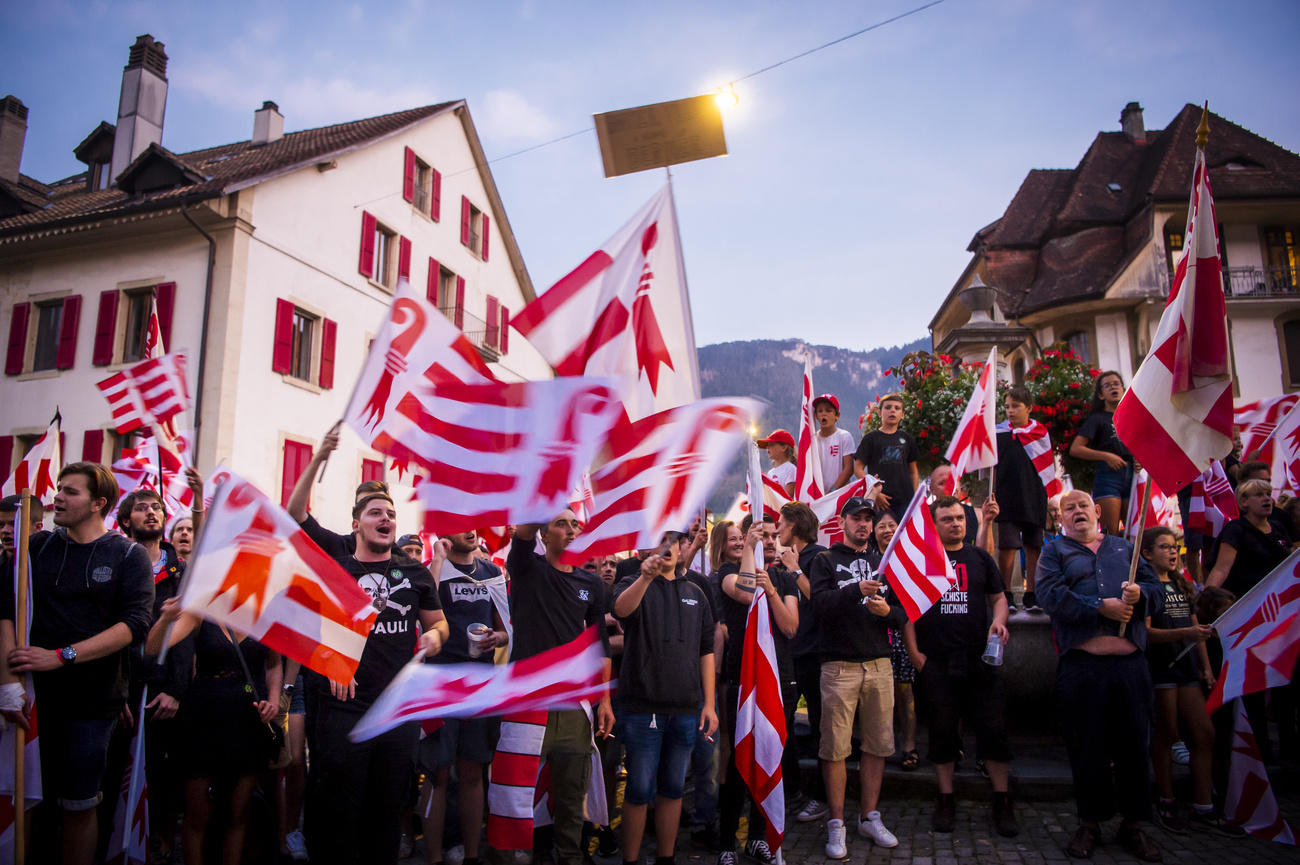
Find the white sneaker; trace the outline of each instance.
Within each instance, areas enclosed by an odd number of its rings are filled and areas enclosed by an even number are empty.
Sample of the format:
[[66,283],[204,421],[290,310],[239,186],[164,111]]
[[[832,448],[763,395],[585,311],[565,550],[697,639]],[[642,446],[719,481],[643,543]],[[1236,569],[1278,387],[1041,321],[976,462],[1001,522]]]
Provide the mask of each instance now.
[[465,858],[465,850],[463,844],[458,844],[444,852],[444,861],[445,865],[462,865]]
[[843,820],[830,820],[827,824],[827,841],[825,847],[826,858],[837,859],[843,859],[847,857],[846,834],[846,828]]
[[811,822],[822,819],[829,813],[829,807],[827,804],[815,799],[810,798],[799,811],[796,816],[796,820],[801,823]]
[[858,832],[860,836],[872,840],[877,846],[891,848],[898,845],[898,840],[883,824],[879,811],[870,811],[858,824]]
[[300,862],[308,861],[308,855],[303,834],[298,830],[294,830],[286,834],[285,839],[285,845],[289,854],[293,861]]
[[1190,753],[1186,743],[1179,741],[1174,743],[1171,749],[1172,760],[1175,764],[1182,765],[1190,765]]

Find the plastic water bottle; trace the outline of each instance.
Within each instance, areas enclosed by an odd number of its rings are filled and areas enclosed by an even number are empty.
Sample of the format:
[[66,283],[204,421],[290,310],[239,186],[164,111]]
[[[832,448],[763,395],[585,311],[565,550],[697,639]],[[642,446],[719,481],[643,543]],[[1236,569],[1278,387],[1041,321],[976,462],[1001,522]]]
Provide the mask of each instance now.
[[982,655],[981,660],[985,663],[991,666],[1001,666],[1003,663],[1003,655],[1004,645],[1000,638],[995,634],[990,634],[986,647]]

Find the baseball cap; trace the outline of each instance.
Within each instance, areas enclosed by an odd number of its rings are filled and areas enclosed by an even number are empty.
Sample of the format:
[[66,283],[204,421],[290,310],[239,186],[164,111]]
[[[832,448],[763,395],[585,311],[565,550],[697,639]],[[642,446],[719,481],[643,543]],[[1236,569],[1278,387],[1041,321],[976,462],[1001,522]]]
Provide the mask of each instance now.
[[757,440],[756,444],[761,447],[765,447],[771,444],[783,444],[791,447],[795,447],[795,440],[792,434],[787,430],[778,428],[771,433],[767,438]]
[[818,402],[823,401],[830,403],[838,414],[841,411],[839,402],[835,395],[830,393],[826,393],[816,396],[812,402],[814,408]]
[[844,517],[851,514],[857,514],[868,510],[874,518],[875,511],[874,504],[866,497],[855,496],[848,499],[842,507],[840,511],[840,516]]
[[19,509],[21,502],[21,495],[15,494],[0,499],[0,511],[15,511]]
[[418,534],[406,534],[399,538],[396,545],[399,548],[412,544],[418,545],[423,549],[423,543]]

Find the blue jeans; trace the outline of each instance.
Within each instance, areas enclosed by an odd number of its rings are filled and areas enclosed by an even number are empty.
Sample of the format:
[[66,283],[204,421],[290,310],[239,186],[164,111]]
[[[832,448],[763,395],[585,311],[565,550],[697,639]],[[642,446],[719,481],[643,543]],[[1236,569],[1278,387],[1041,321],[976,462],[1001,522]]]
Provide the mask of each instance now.
[[694,807],[690,822],[698,826],[714,826],[717,816],[719,790],[718,781],[720,735],[716,733],[711,741],[697,733],[691,756],[691,769],[694,779]]
[[696,739],[698,716],[693,714],[642,714],[630,713],[625,716],[623,728],[625,740],[627,776],[625,800],[632,805],[650,805],[657,795],[668,799],[682,799],[686,773]]

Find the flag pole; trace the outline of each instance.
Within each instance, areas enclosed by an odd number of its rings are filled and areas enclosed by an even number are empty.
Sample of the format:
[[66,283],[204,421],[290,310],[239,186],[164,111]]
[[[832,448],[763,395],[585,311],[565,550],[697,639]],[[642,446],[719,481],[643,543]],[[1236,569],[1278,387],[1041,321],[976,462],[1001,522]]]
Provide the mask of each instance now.
[[[1125,587],[1135,583],[1135,577],[1140,555],[1141,538],[1145,528],[1146,517],[1150,502],[1152,488],[1155,481],[1148,475],[1143,494],[1136,527],[1135,537],[1129,569],[1128,578],[1124,585]],[[1126,622],[1120,622],[1118,636],[1123,637],[1126,631]]]
[[[322,482],[328,463],[328,455],[322,463],[321,468],[317,476],[316,481],[317,485]],[[331,428],[327,435],[332,435],[338,433],[343,423],[343,419],[339,419]]]
[[[30,489],[23,489],[21,493],[16,548],[17,574],[15,592],[15,645],[22,648],[28,645],[28,617],[27,610],[29,591],[28,585],[31,501]],[[14,840],[15,862],[23,864],[26,860],[25,753],[27,731],[15,723],[15,750],[13,787],[14,795]]]

